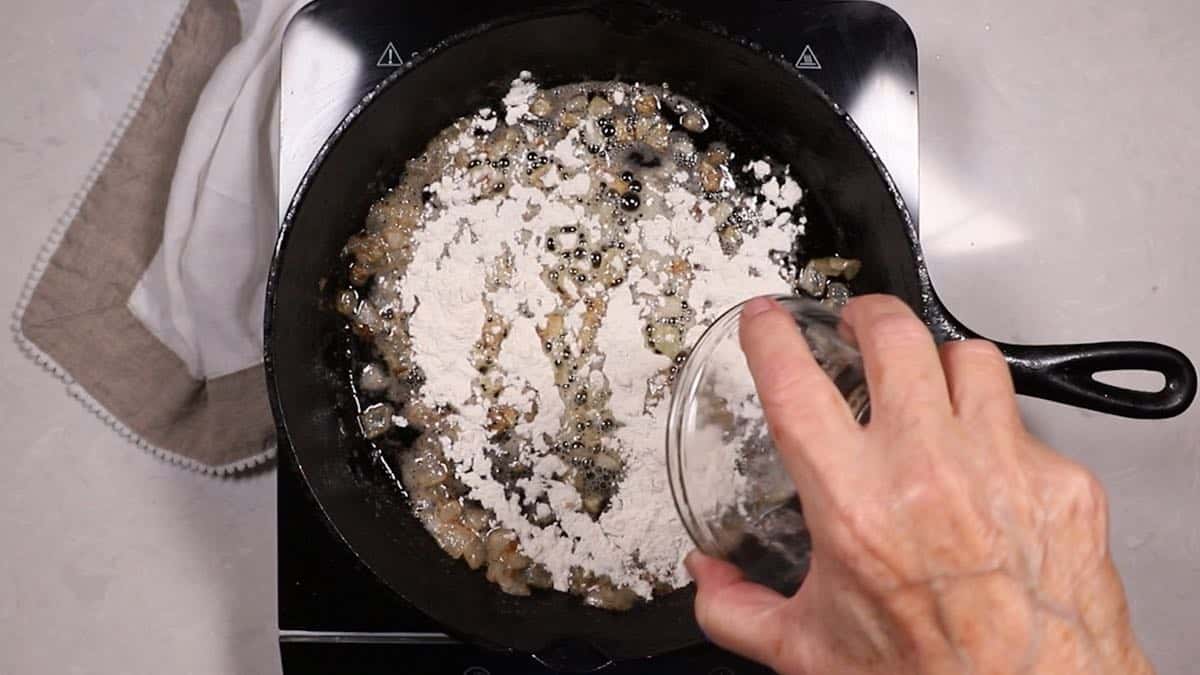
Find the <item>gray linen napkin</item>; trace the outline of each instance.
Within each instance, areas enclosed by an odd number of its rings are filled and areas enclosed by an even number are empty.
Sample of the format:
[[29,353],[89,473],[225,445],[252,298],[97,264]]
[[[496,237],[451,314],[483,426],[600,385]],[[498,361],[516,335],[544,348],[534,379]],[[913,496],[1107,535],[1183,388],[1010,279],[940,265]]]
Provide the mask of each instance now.
[[274,432],[261,365],[206,381],[194,379],[181,359],[151,334],[127,307],[127,300],[162,241],[164,218],[171,182],[191,115],[203,87],[224,55],[240,40],[239,12],[232,0],[192,0],[184,6],[125,116],[78,197],[74,200],[39,257],[17,308],[14,330],[19,344],[36,360],[65,381],[71,393],[123,435],[162,458],[207,473],[225,475],[260,465],[274,457]]

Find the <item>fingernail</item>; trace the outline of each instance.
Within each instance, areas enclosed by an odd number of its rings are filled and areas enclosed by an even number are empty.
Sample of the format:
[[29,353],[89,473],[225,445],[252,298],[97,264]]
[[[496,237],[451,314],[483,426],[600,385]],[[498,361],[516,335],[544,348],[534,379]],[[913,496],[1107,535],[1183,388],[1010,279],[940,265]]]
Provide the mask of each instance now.
[[765,296],[761,296],[748,301],[743,308],[742,315],[745,319],[750,319],[771,310],[775,308],[776,304],[773,300]]

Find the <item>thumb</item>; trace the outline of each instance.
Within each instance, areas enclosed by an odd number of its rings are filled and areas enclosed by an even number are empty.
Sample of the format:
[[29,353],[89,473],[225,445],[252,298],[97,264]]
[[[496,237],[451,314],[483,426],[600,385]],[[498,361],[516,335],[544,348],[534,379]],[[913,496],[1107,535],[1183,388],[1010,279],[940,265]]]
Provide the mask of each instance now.
[[787,648],[785,637],[789,632],[784,610],[788,599],[774,591],[746,580],[739,569],[730,563],[693,551],[684,562],[697,585],[695,608],[696,618],[701,628],[711,641],[724,648],[769,666],[777,665]]

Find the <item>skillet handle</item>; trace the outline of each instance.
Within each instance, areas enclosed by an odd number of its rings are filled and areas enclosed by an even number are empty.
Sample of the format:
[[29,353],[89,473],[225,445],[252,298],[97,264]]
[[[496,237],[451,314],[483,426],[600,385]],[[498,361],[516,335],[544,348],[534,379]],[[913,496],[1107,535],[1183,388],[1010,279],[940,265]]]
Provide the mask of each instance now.
[[[1188,409],[1197,395],[1197,372],[1190,360],[1178,350],[1159,344],[1143,342],[1113,342],[1076,345],[1034,346],[1016,345],[996,342],[997,346],[1008,362],[1017,393],[1104,413],[1138,419],[1163,419],[1178,416]],[[938,342],[982,337],[961,323],[934,294],[923,316]],[[1093,378],[1099,372],[1150,370],[1164,376],[1165,384],[1159,392],[1138,391],[1106,384]]]
[[[1189,407],[1197,394],[1197,372],[1189,359],[1178,350],[1158,344],[1141,342],[1112,342],[1067,346],[1026,346],[997,343],[1009,363],[1017,393],[1110,414],[1139,419],[1162,419],[1177,416]],[[1158,392],[1139,391],[1106,384],[1093,378],[1098,372],[1141,370],[1159,373],[1165,378],[1165,386]]]

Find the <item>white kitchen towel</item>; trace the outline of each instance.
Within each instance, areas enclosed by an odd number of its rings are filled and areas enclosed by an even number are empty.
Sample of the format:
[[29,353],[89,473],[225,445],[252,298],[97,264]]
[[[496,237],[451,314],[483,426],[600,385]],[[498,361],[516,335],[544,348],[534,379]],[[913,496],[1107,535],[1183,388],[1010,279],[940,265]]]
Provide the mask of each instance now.
[[262,465],[275,455],[275,437],[260,354],[263,288],[277,226],[275,164],[281,38],[291,16],[305,3],[297,0],[183,0],[130,105],[87,179],[38,255],[15,312],[14,331],[18,343],[31,357],[65,382],[68,392],[129,440],[159,457],[211,475],[227,475]]
[[277,231],[278,121],[280,45],[286,25],[307,0],[244,0],[238,4],[244,26],[242,41],[225,57],[202,92],[190,122],[172,182],[160,248],[129,299],[129,310],[157,337],[183,360],[195,379],[217,378],[249,368],[262,360],[262,322],[267,272]]

